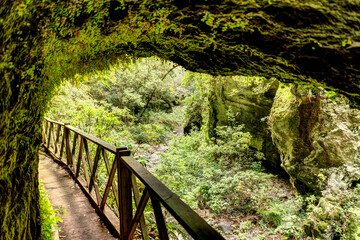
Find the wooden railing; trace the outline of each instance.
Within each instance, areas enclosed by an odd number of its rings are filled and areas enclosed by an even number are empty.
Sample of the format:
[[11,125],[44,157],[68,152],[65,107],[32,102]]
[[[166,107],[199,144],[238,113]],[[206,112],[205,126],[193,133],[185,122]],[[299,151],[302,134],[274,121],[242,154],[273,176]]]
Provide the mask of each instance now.
[[43,125],[43,139],[44,145],[48,152],[65,166],[90,200],[97,211],[108,223],[115,234],[123,240],[132,239],[169,239],[166,221],[177,221],[193,239],[215,240],[224,238],[179,198],[130,155],[130,151],[125,147],[116,147],[69,125],[45,118]]

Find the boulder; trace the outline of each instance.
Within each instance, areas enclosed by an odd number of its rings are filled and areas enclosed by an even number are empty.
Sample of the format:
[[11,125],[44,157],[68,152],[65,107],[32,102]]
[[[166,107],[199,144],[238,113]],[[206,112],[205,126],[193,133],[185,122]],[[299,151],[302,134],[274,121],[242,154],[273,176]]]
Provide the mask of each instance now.
[[343,97],[329,98],[327,92],[321,88],[313,89],[293,84],[287,86],[282,83],[276,94],[268,121],[271,131],[272,138],[280,153],[281,165],[289,175],[294,186],[302,193],[312,192],[320,197],[319,203],[312,211],[304,225],[307,233],[320,239],[333,239],[336,234],[336,229],[340,228],[339,224],[343,211],[342,206],[347,198],[347,190],[360,179],[360,111],[349,107],[348,100]]
[[360,111],[349,107],[345,98],[330,99],[327,95],[326,91],[320,88],[313,90],[308,89],[302,86],[294,85],[286,86],[282,84],[277,92],[271,112],[268,121],[271,131],[272,138],[280,153],[282,167],[288,172],[295,187],[302,192],[311,192],[320,193],[327,188],[336,189],[346,189],[355,181],[360,180]]
[[221,221],[221,222],[217,224],[217,228],[221,231],[226,234],[228,234],[232,232],[232,226],[225,222]]

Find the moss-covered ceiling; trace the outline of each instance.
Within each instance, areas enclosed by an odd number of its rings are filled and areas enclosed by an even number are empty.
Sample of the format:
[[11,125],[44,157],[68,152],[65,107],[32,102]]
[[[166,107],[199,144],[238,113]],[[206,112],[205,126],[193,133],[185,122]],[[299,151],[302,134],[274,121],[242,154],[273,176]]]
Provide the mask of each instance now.
[[[356,0],[279,0],[225,0],[221,1],[209,0],[153,0],[149,1],[125,0],[69,0],[65,1],[51,0],[5,0],[2,2],[0,26],[5,33],[2,42],[4,56],[2,61],[10,61],[6,57],[17,55],[22,56],[15,64],[27,72],[41,68],[42,76],[56,79],[103,68],[119,60],[127,60],[134,57],[156,55],[178,63],[190,70],[218,75],[233,75],[237,74],[253,76],[275,77],[284,82],[310,82],[345,94],[355,103],[360,104],[360,32],[360,1]],[[39,57],[43,64],[24,63],[24,54],[17,54],[25,49],[27,58]],[[21,41],[28,42],[24,46]]]

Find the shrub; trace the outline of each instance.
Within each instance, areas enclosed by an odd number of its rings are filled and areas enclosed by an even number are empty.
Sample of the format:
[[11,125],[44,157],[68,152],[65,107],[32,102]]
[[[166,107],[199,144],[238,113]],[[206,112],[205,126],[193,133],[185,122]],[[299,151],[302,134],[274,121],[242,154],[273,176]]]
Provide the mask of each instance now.
[[135,126],[134,126],[133,130],[134,130],[133,135],[134,139],[138,142],[136,143],[160,144],[165,143],[165,142],[168,132],[163,126],[155,124],[139,124]]
[[303,224],[309,213],[304,210],[306,204],[308,200],[311,201],[312,197],[306,198],[299,196],[295,197],[286,201],[282,201],[279,199],[275,199],[275,200],[268,209],[258,211],[264,215],[264,220],[270,223],[273,223],[276,227],[275,232],[279,233],[284,237],[288,238],[292,237],[296,239],[302,239],[305,235]]
[[184,120],[184,107],[180,106],[178,106],[173,108],[173,111],[169,113],[164,111],[160,112],[149,112],[148,122],[152,123],[156,123],[156,124],[165,126],[168,129],[172,131],[173,130],[177,127],[181,126]]
[[339,236],[341,240],[360,239],[360,184],[357,184],[354,188],[353,190],[349,190],[346,201],[343,205],[343,215],[341,221],[341,226],[336,229]]

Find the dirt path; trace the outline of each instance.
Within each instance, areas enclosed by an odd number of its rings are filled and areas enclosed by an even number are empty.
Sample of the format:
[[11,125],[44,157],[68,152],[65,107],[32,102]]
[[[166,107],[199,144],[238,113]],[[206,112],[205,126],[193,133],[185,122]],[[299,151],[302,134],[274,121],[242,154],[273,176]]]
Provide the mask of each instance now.
[[63,223],[59,223],[59,236],[61,240],[98,240],[117,239],[111,235],[98,216],[81,190],[67,172],[44,153],[40,153],[40,162],[39,171],[40,179],[43,183],[49,194],[51,203],[53,204],[56,209],[65,209],[67,213],[62,214],[59,216],[63,219]]

